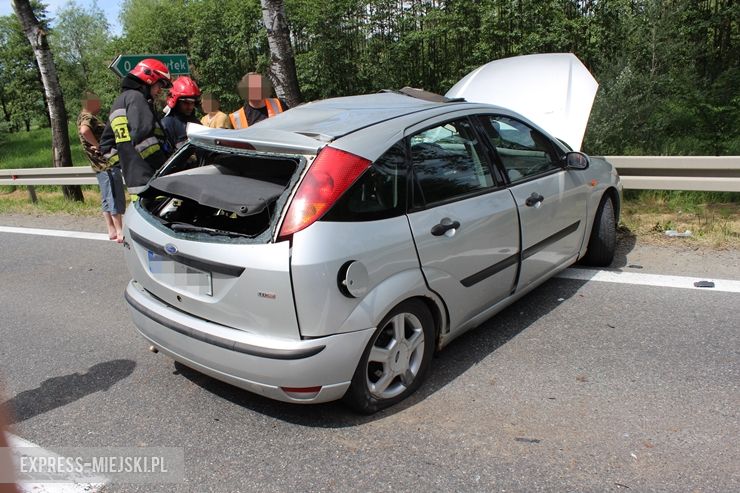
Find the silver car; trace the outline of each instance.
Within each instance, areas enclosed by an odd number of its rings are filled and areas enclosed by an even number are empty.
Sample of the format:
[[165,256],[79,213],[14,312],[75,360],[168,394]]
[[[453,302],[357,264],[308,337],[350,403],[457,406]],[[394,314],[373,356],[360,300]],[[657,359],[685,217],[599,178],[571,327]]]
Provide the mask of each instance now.
[[[320,403],[342,398],[357,411],[371,413],[402,400],[418,388],[430,370],[432,354],[578,260],[594,265],[610,265],[615,251],[615,230],[622,192],[618,175],[608,162],[576,152],[586,121],[560,127],[572,139],[568,143],[516,111],[460,98],[477,87],[499,93],[479,69],[444,97],[415,90],[331,99],[305,104],[242,131],[189,127],[189,140],[150,181],[148,193],[130,206],[125,218],[126,260],[133,279],[124,293],[136,327],[155,349],[207,375],[272,399],[300,403]],[[582,106],[582,93],[567,96]],[[553,126],[550,110],[543,121]]]

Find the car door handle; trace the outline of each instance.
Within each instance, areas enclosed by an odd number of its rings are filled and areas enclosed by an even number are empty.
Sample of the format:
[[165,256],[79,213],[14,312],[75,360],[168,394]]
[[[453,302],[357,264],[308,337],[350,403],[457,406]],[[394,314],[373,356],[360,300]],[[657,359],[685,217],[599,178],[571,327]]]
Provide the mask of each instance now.
[[535,192],[533,192],[530,197],[527,198],[525,202],[526,206],[533,207],[531,206],[537,207],[541,204],[544,199],[545,198],[541,195]]
[[439,236],[444,235],[447,231],[452,230],[457,230],[460,226],[460,221],[452,221],[448,218],[443,218],[440,223],[434,226],[431,230],[431,234],[435,236]]

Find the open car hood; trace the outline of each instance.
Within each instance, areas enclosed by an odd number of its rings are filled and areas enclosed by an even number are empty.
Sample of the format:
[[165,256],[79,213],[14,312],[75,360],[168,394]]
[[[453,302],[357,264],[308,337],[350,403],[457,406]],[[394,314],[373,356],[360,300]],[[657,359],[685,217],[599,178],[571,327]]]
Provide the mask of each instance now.
[[445,95],[451,98],[464,98],[468,101],[496,105],[512,110],[526,117],[554,136],[564,141],[574,150],[580,149],[598,84],[588,70],[575,55],[568,53],[553,54],[535,54],[495,60],[475,69],[454,85]]

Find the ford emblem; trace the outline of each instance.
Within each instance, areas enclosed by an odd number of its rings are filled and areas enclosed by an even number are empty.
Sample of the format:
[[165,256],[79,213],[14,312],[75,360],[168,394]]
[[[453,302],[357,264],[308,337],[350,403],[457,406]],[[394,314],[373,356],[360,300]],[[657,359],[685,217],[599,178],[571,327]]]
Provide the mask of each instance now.
[[171,243],[167,243],[164,248],[167,253],[171,255],[173,255],[177,253],[178,251],[177,247],[173,244]]

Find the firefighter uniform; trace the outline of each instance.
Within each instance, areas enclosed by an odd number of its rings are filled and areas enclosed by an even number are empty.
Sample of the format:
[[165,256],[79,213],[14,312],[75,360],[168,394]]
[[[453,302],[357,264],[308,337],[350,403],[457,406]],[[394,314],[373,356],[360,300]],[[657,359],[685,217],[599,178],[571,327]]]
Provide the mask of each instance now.
[[150,97],[148,86],[130,74],[122,79],[122,92],[116,99],[111,107],[109,118],[101,139],[100,150],[112,165],[120,164],[126,185],[130,193],[138,194],[146,189],[148,181],[166,160],[173,147],[168,141],[167,136],[155,112],[153,101]]

